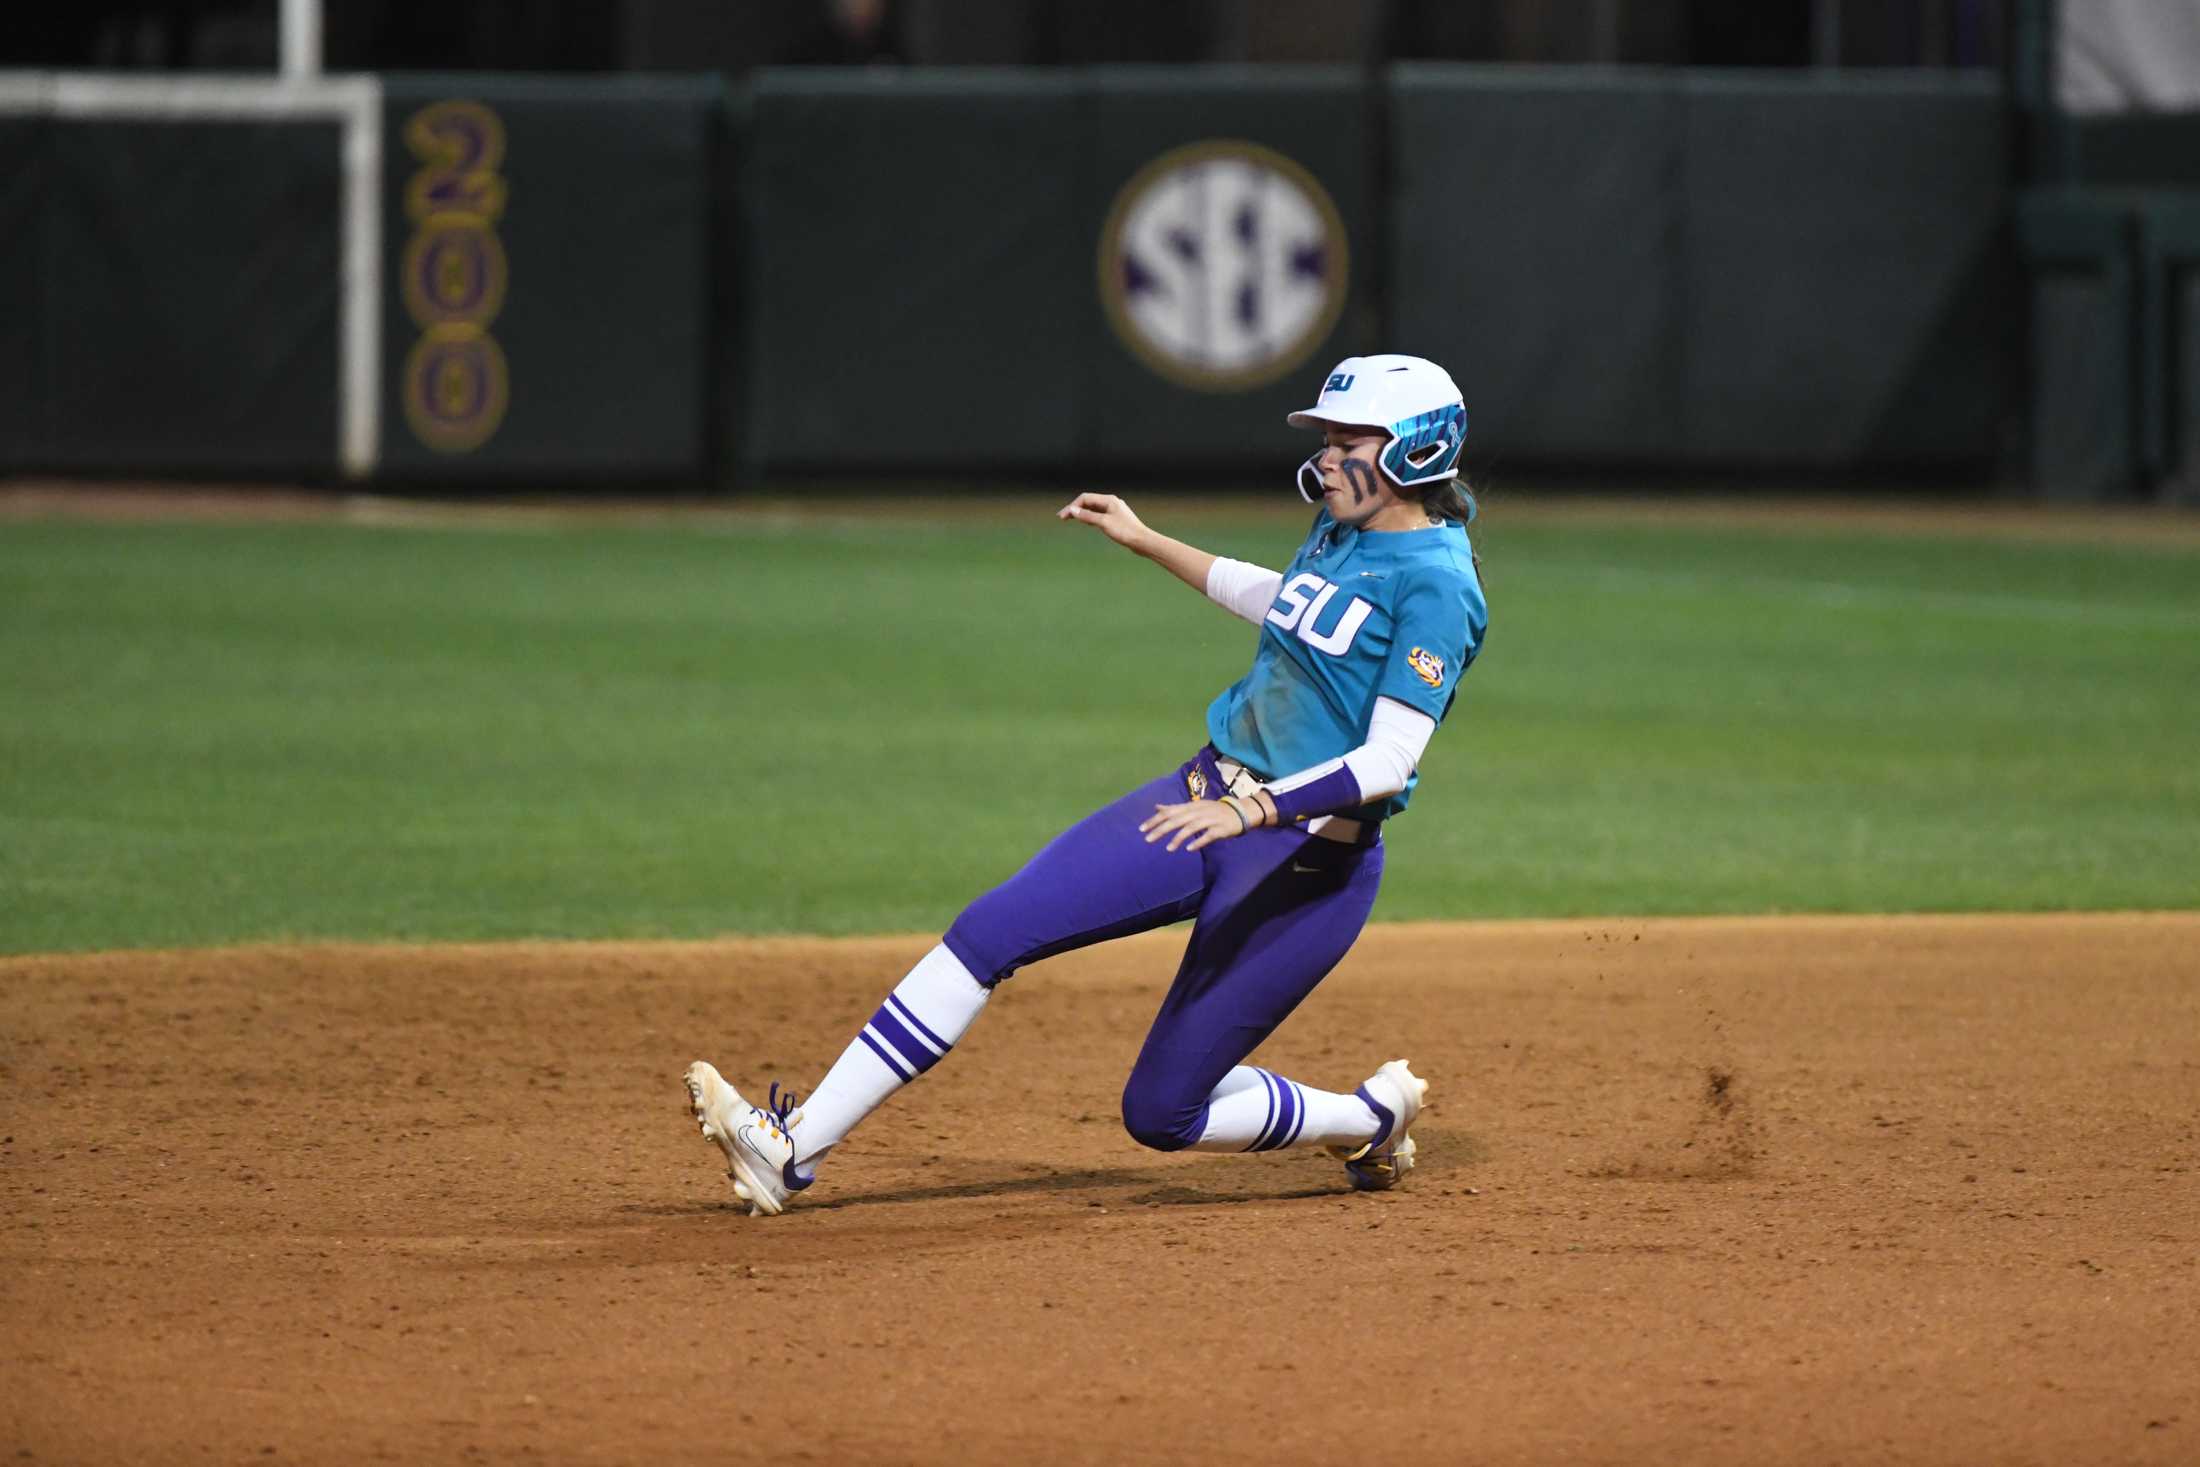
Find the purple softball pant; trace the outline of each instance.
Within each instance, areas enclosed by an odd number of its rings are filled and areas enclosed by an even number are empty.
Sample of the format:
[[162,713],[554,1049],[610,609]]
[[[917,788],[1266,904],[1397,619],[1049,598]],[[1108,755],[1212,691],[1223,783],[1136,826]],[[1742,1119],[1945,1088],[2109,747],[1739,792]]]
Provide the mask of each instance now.
[[1142,1144],[1165,1151],[1185,1148],[1201,1138],[1210,1094],[1306,997],[1346,954],[1370,915],[1383,868],[1383,845],[1352,846],[1314,836],[1297,827],[1261,829],[1187,853],[1147,843],[1138,828],[1156,806],[1224,788],[1210,747],[1174,772],[1128,793],[1059,834],[1010,879],[968,906],[944,936],[945,946],[983,983],[993,987],[1020,967],[1054,955],[1196,916],[1186,952],[1125,1086],[1121,1105],[1126,1130]]

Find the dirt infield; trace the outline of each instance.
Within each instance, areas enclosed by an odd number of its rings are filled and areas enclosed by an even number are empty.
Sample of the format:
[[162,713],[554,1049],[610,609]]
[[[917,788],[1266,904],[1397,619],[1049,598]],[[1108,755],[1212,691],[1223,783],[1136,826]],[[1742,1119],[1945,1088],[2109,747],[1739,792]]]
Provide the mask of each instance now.
[[924,940],[421,949],[321,948],[1,960],[0,1459],[44,1461],[489,1461],[1650,1462],[2194,1462],[2200,1449],[2200,916],[1615,921],[1377,928],[1264,1054],[1307,1082],[1345,1086],[1397,1051],[1435,1080],[1410,1189],[1356,1197],[1318,1154],[1157,1156],[1124,1137],[1114,1104],[1181,937],[1167,933],[1040,965],[1015,979],[952,1058],[841,1149],[809,1203],[777,1222],[747,1221],[685,1113],[677,1075],[699,1053],[741,1078],[814,1077]]

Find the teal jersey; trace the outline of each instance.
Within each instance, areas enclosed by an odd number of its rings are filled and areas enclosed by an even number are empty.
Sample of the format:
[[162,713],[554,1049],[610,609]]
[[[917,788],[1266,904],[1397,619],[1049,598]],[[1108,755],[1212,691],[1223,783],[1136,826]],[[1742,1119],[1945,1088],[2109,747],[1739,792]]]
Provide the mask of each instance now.
[[[1442,721],[1452,704],[1459,678],[1479,652],[1488,619],[1466,529],[1455,522],[1411,531],[1369,532],[1336,523],[1324,508],[1291,564],[1264,620],[1254,661],[1248,674],[1217,697],[1207,713],[1209,737],[1216,749],[1269,778],[1279,778],[1342,756],[1365,742],[1377,697],[1389,697]],[[1402,792],[1354,812],[1362,819],[1383,819],[1407,806],[1418,772]]]

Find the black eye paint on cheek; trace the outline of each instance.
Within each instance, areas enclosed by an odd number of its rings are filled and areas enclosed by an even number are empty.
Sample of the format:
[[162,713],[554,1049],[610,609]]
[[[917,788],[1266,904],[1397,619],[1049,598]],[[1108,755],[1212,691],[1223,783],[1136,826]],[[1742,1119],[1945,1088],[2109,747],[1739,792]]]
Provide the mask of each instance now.
[[1340,467],[1352,491],[1354,504],[1359,505],[1376,496],[1378,491],[1372,468],[1362,459],[1347,458]]

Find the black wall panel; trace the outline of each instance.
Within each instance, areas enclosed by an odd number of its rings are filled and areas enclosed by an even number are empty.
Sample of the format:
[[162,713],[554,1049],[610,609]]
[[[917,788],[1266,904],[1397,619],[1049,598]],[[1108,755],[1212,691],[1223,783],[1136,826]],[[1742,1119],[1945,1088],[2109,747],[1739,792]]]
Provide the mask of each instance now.
[[2129,421],[2131,398],[2126,358],[2129,342],[2117,328],[2123,321],[2103,300],[2104,286],[2098,278],[2061,272],[2041,277],[2033,287],[2034,340],[2038,343],[2032,389],[2035,406],[2033,465],[2036,487],[2045,498],[2088,501],[2124,498],[2129,494],[2134,468]]
[[2172,374],[2169,386],[2171,453],[2166,491],[2169,497],[2180,503],[2200,506],[2200,269],[2183,275],[2174,294],[2175,328],[2171,349]]
[[2029,194],[2018,202],[2018,237],[2029,279],[2029,345],[2026,380],[2029,427],[2029,475],[2035,492],[2045,498],[2086,501],[2128,498],[2142,459],[2142,420],[2136,376],[2140,289],[2136,280],[2135,221],[2128,201],[2097,193],[2055,191]]
[[1681,99],[1669,80],[1650,74],[1622,79],[1585,77],[1576,69],[1407,66],[1399,68],[1392,135],[1394,266],[1387,338],[1399,349],[1445,362],[1461,385],[1469,413],[1469,463],[1672,459],[1683,453],[1681,294]]
[[1963,82],[1410,66],[1398,69],[1393,129],[1394,245],[1388,340],[1452,364],[1468,399],[1471,462],[1833,469],[1896,464],[1986,469],[1995,462],[2012,402],[2021,337],[2007,215],[2005,118],[1997,91]]
[[35,464],[43,458],[48,408],[44,363],[47,341],[44,291],[50,163],[48,125],[42,118],[0,115],[0,471]]
[[2142,451],[2148,475],[2166,497],[2182,502],[2200,501],[2200,191],[2156,190],[2131,200],[2138,227],[2141,369]]
[[1705,463],[1823,467],[1876,463],[1992,463],[2018,338],[2008,308],[2015,291],[2007,219],[2005,114],[1994,88],[1936,81],[1851,80],[1800,84],[1791,78],[1726,78],[1694,73],[1685,84],[1682,318],[1686,366],[1685,456]]
[[1090,278],[1078,242],[1077,100],[1061,81],[1012,73],[850,75],[822,70],[761,76],[748,105],[741,184],[745,403],[740,452],[750,464],[812,468],[902,466],[948,469],[1061,462],[1078,443],[1079,377],[1092,344],[1083,302]]
[[2092,187],[2200,189],[2200,110],[2174,113],[2130,113],[2068,119],[2064,125],[2071,130],[2076,175],[2070,181]]
[[333,470],[337,438],[339,131],[335,123],[160,122],[54,119],[48,125],[52,168],[46,192],[45,300],[48,425],[39,461],[60,469],[323,473]]
[[723,113],[722,90],[711,81],[577,81],[507,77],[410,75],[385,78],[382,471],[389,476],[445,480],[701,479],[709,461],[712,300],[709,279],[714,156]]

